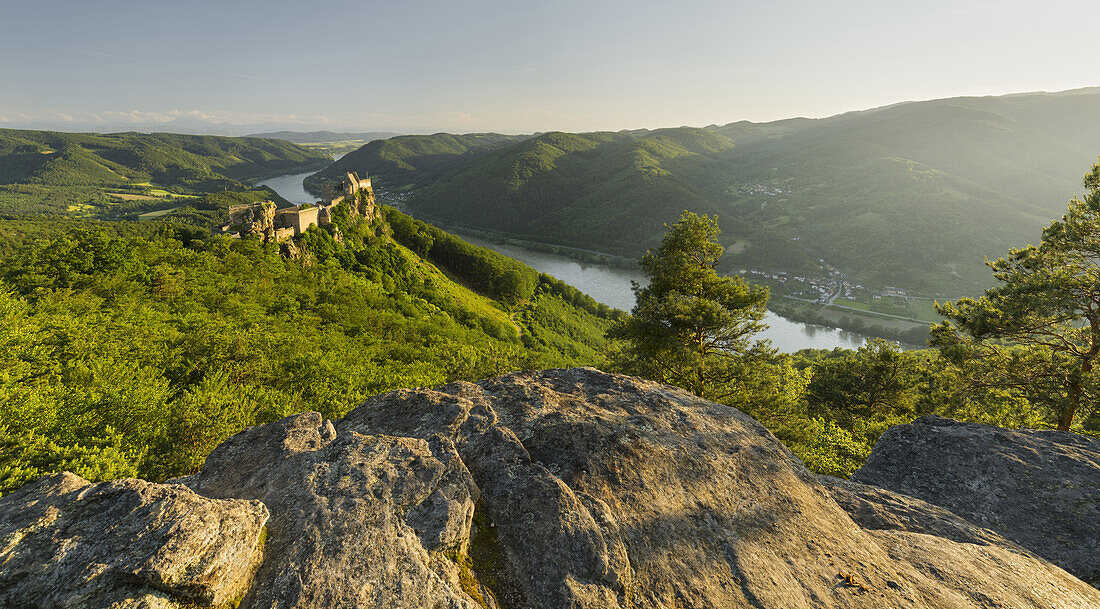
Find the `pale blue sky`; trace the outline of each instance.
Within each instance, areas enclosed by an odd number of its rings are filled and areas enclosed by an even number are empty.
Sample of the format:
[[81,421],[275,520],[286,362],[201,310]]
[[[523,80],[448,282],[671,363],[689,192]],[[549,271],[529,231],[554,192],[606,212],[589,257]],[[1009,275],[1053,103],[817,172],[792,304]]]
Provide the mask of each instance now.
[[1075,0],[974,2],[865,0],[803,1],[535,1],[509,0],[357,2],[342,0],[303,2],[175,0],[0,0],[0,127],[63,125],[87,129],[156,124],[182,129],[213,122],[221,130],[239,132],[255,128],[529,132],[559,129],[573,131],[707,124],[804,116],[819,117],[907,100],[1100,86],[1100,38],[1093,31],[1100,18],[1100,2]]

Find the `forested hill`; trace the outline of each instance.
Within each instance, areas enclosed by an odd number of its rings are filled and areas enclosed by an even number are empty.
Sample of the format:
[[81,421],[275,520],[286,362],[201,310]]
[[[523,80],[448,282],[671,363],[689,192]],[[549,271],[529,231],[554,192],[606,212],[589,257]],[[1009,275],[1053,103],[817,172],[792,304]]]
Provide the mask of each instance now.
[[1080,176],[1100,152],[1100,89],[1088,89],[1052,94],[1041,93],[907,103],[827,118],[612,133],[550,133],[515,141],[499,138],[476,148],[463,144],[463,137],[444,134],[372,142],[325,171],[368,171],[384,190],[410,189],[407,203],[413,211],[445,222],[580,247],[634,256],[658,244],[665,223],[674,221],[681,209],[720,214],[729,265],[815,271],[820,259],[864,281],[953,294],[976,291],[989,280],[981,260],[1032,240],[1042,226],[1061,213],[1067,200],[1081,189]]
[[103,222],[81,219],[1,219],[0,256],[0,458],[0,494],[44,473],[69,470],[95,480],[139,475],[159,479],[193,472],[213,446],[246,427],[312,409],[335,419],[379,391],[477,379],[513,370],[583,365],[606,366],[610,349],[604,332],[619,314],[559,281],[494,252],[476,247],[391,210],[388,218],[358,219],[343,205],[334,213],[334,227],[313,228],[296,239],[297,259],[255,237],[234,239],[178,222]]
[[405,188],[437,171],[442,171],[485,153],[525,139],[521,136],[511,136],[492,133],[456,135],[442,133],[433,135],[411,135],[373,141],[344,156],[320,172],[306,180],[306,187],[319,192],[321,182],[331,179],[341,179],[346,171],[353,171],[380,179],[392,188]]
[[39,212],[87,215],[101,213],[122,202],[151,201],[174,194],[200,193],[240,189],[244,182],[285,173],[303,172],[322,167],[332,160],[324,155],[284,141],[268,139],[153,133],[86,134],[0,129],[0,212]]

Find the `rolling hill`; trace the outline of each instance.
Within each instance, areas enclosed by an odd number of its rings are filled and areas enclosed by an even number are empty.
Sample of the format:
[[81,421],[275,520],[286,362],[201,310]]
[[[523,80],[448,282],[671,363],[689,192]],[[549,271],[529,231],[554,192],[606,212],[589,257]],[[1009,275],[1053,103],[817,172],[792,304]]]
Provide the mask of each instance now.
[[329,180],[341,179],[346,171],[354,171],[379,178],[391,189],[411,188],[416,181],[485,153],[522,140],[522,136],[510,136],[498,134],[476,134],[456,135],[439,133],[432,135],[411,135],[373,141],[346,155],[305,181],[306,187],[320,192],[320,183]]
[[280,174],[321,168],[331,160],[324,155],[281,140],[158,133],[75,134],[70,133],[0,129],[0,212],[39,212],[87,215],[105,212],[118,202],[158,198],[171,195],[241,189],[245,182]]
[[[365,146],[311,179],[314,184],[350,169],[371,174],[385,190],[410,190],[406,203],[411,211],[449,224],[496,231],[529,239],[635,256],[658,244],[664,223],[674,221],[682,209],[718,214],[729,249],[728,265],[814,271],[822,260],[863,281],[953,295],[977,291],[990,280],[982,261],[1037,238],[1039,228],[1060,214],[1067,200],[1080,190],[1080,177],[1100,151],[1100,88],[1064,92],[947,99],[906,103],[826,118],[609,133],[547,133],[531,137],[434,135],[392,139]],[[476,148],[466,141],[478,137]]]

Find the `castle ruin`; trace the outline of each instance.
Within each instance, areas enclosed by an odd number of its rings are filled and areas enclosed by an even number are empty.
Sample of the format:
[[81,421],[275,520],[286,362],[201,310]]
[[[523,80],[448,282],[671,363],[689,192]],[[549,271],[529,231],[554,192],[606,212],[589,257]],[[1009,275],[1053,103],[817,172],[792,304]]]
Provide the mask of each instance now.
[[324,184],[322,200],[312,204],[308,203],[278,210],[274,201],[264,201],[248,204],[230,206],[228,222],[216,231],[236,237],[257,235],[269,240],[281,242],[306,232],[310,226],[325,226],[331,224],[334,208],[343,203],[350,205],[353,216],[375,217],[377,211],[370,178],[360,178],[355,172],[347,172],[344,181]]

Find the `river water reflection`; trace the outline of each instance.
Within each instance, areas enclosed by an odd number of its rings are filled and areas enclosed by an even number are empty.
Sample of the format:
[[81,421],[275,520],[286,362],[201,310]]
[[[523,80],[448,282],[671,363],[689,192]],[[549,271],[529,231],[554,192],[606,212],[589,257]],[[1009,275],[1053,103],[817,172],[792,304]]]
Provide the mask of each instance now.
[[303,180],[314,172],[296,174],[279,176],[260,181],[257,185],[265,186],[269,187],[281,196],[293,204],[312,203],[316,202],[318,198],[310,194],[304,189]]
[[[632,280],[645,285],[646,278],[642,272],[614,268],[602,265],[579,262],[564,256],[534,251],[514,245],[502,245],[466,235],[460,235],[464,239],[476,245],[489,248],[521,261],[541,272],[545,272],[579,289],[598,301],[613,307],[628,311],[633,308],[635,301],[631,285]],[[759,337],[771,339],[773,346],[783,352],[793,352],[803,348],[831,349],[837,347],[857,349],[867,338],[858,334],[833,328],[792,321],[768,311],[765,322],[770,326]]]
[[[630,282],[645,283],[646,277],[640,272],[581,262],[559,255],[533,251],[518,246],[498,244],[461,234],[463,239],[480,246],[489,248],[521,261],[541,272],[547,273],[579,289],[599,302],[627,311],[633,308],[635,301]],[[771,340],[774,347],[784,352],[792,352],[806,348],[829,349],[837,347],[856,349],[865,342],[866,336],[838,329],[792,321],[768,311],[766,321],[769,326],[760,336]],[[290,202],[297,204],[316,201],[316,197],[305,191],[301,181],[311,173],[280,176],[262,181],[258,184],[268,186]]]

